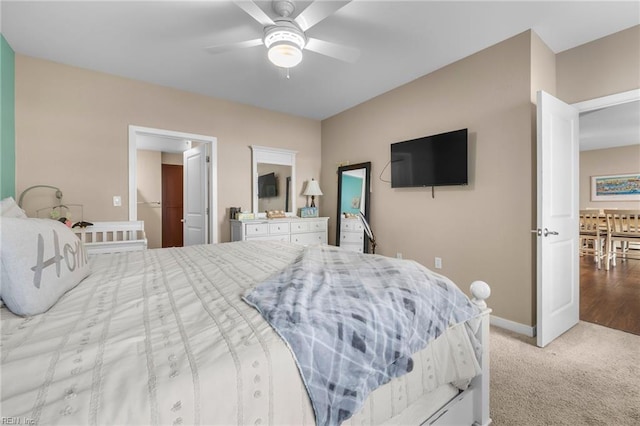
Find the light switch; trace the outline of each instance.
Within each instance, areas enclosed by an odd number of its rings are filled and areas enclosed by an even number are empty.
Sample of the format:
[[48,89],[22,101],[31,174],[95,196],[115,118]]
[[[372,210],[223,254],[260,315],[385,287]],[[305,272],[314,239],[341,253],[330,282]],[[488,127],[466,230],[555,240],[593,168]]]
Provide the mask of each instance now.
[[121,196],[113,196],[113,206],[118,207],[122,206],[122,203]]

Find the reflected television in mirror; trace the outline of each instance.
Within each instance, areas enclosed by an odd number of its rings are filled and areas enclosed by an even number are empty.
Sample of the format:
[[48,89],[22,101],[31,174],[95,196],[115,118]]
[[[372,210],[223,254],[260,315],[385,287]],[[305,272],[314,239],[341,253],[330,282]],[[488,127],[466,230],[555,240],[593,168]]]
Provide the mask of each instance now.
[[277,183],[277,179],[276,174],[272,172],[258,177],[258,198],[269,198],[278,196]]

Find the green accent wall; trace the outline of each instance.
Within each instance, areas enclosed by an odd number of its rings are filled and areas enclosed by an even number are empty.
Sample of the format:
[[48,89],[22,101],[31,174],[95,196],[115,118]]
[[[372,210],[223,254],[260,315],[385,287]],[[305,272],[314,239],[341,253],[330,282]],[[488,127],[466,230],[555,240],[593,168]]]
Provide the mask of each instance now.
[[0,35],[0,198],[11,196],[15,198],[15,53],[1,33]]

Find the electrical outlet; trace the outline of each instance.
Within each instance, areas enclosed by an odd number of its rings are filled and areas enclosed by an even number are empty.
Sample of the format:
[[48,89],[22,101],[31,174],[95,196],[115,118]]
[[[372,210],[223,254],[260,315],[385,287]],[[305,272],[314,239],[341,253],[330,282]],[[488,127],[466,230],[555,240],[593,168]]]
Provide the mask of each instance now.
[[122,206],[122,203],[121,196],[113,196],[113,205],[114,207],[118,207]]
[[435,257],[435,268],[437,269],[441,269],[442,267],[442,259],[439,257]]
[[398,259],[402,259],[403,257],[402,253],[398,252],[396,254],[396,258]]

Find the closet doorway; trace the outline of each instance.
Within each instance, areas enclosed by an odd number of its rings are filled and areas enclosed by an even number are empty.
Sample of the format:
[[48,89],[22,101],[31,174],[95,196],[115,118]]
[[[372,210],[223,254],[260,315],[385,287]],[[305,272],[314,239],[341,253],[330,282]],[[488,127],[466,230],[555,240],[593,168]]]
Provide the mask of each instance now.
[[182,247],[184,242],[183,239],[184,232],[183,227],[183,208],[184,204],[183,177],[183,164],[170,164],[162,163],[161,167],[162,177],[162,221],[162,247]]
[[[215,137],[134,126],[129,126],[129,220],[145,220],[145,228],[150,248],[177,246],[218,242],[217,221],[217,141]],[[172,173],[170,189],[163,184],[163,164],[175,166],[182,170],[182,178],[180,182]],[[182,206],[175,198],[180,196],[180,192],[176,187],[182,185]],[[169,227],[167,241],[163,241],[165,226]],[[168,204],[164,199],[166,190],[170,191]],[[178,234],[181,227],[182,237]]]

